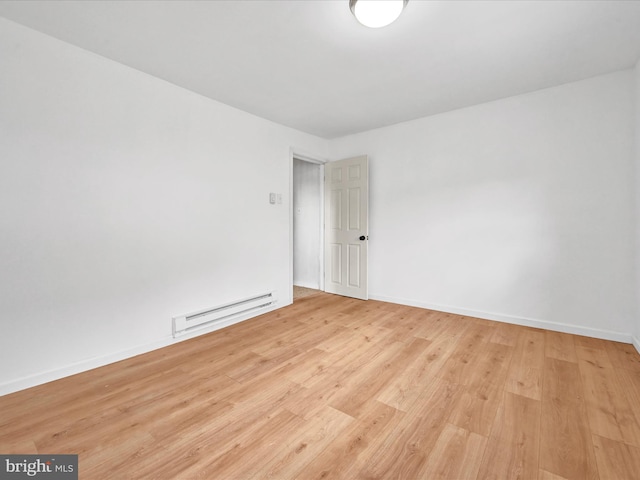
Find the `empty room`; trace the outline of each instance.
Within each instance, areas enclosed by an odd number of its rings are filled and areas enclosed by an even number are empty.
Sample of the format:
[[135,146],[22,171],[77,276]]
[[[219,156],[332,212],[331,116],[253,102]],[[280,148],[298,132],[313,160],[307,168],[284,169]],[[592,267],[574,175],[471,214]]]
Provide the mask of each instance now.
[[0,9],[0,478],[117,479],[444,479],[623,480],[640,476],[640,1],[444,1],[408,0],[1,1]]

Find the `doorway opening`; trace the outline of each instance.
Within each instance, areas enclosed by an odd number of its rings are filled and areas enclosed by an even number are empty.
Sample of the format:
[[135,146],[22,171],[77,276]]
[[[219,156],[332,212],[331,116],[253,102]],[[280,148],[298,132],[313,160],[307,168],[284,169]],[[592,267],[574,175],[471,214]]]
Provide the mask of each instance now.
[[322,163],[293,155],[292,191],[293,259],[293,301],[322,291],[324,287],[324,273],[323,210],[324,195],[323,191],[324,169]]

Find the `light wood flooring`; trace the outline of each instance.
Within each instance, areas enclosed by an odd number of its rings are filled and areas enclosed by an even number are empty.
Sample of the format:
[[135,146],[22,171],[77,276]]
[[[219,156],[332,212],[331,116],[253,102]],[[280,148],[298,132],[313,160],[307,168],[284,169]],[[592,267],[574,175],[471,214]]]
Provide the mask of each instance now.
[[366,302],[320,293],[275,312],[144,355],[0,398],[0,453],[78,453],[80,479],[409,479],[462,479],[615,480],[640,478],[640,355],[629,345],[372,301]]

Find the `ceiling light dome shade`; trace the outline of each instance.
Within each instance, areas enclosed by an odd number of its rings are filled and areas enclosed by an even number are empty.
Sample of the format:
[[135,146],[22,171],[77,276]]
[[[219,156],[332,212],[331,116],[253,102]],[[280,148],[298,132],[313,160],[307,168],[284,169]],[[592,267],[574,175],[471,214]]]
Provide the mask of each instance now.
[[371,28],[378,28],[386,26],[395,21],[400,15],[409,0],[350,0],[349,5],[352,12],[356,19],[362,24]]

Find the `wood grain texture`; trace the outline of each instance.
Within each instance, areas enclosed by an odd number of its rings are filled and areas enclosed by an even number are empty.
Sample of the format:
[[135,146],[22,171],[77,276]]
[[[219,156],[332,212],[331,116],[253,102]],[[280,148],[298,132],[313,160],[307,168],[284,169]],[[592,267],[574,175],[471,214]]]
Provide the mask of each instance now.
[[584,400],[585,392],[581,381],[578,364],[548,357],[545,361],[541,419],[539,465],[543,470],[568,479],[600,479],[596,465],[589,421]]
[[567,479],[559,476],[541,469],[540,468],[538,476],[538,480],[569,480]]
[[640,478],[640,355],[627,345],[375,301],[362,301],[319,293],[299,299],[292,305],[224,329],[104,367],[12,394],[0,397],[0,453],[78,453],[81,479],[326,479],[528,479],[551,480]]
[[379,402],[372,402],[366,413],[357,419],[338,435],[328,448],[324,450],[294,477],[301,480],[357,478],[359,472],[365,468],[371,457],[373,451],[377,450],[382,440],[388,436],[391,429],[395,428],[405,414],[394,408]]
[[577,362],[577,357],[575,349],[575,345],[577,336],[559,332],[545,331],[545,356],[551,358],[568,361],[569,362]]
[[509,370],[507,381],[506,390],[510,392],[537,400],[541,400],[542,378],[544,366],[545,351],[544,346],[544,332],[537,330],[525,330],[520,331],[514,351],[514,355]]
[[513,348],[502,344],[488,343],[477,355],[471,367],[461,381],[463,386],[461,390],[461,398],[451,413],[449,421],[458,426],[485,436],[489,435],[495,416],[502,402],[506,379]]
[[596,348],[577,347],[579,367],[584,388],[586,405],[592,432],[612,440],[617,440],[640,448],[640,425],[637,421],[632,408],[625,395],[620,395],[615,392],[625,392],[625,385],[619,382],[606,351]]
[[631,480],[637,480],[640,476],[640,449],[626,444],[625,443],[612,440],[594,434],[593,439],[598,466],[602,479]]
[[540,424],[541,402],[505,391],[504,398],[492,427],[487,446],[480,469],[479,478],[499,480],[504,479],[536,480],[538,473],[539,444],[540,440]]
[[640,356],[633,345],[616,342],[605,342],[605,348],[613,366],[617,369],[629,370],[638,374],[640,374]]
[[640,424],[640,408],[637,407],[640,405],[640,371],[621,369],[616,369],[616,376],[618,380],[618,384],[624,386],[624,392],[630,406],[632,407],[637,423]]
[[419,478],[441,480],[455,479],[460,480],[473,480],[477,478],[480,464],[487,442],[487,438],[483,436],[455,426],[450,424],[446,424],[421,470],[415,477]]
[[388,434],[386,438],[380,439],[378,448],[372,452],[369,461],[362,472],[357,476],[380,479],[393,478],[419,478],[419,473],[423,468],[427,458],[447,423],[447,419],[458,398],[459,387],[437,378],[424,390],[424,396],[417,400],[402,418]]

